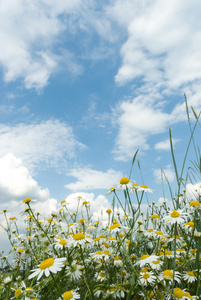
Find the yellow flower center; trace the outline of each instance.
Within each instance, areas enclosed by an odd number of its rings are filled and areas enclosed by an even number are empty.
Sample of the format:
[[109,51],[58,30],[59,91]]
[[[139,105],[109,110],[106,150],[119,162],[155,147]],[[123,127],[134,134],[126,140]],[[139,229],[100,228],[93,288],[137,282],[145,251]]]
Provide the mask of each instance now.
[[150,278],[150,275],[147,273],[146,272],[143,276],[144,279],[146,279]]
[[120,181],[120,184],[125,185],[123,184],[128,184],[130,180],[126,177],[122,177]]
[[73,297],[73,295],[71,291],[67,291],[69,292],[65,292],[63,295],[63,299],[66,300],[74,298]]
[[161,231],[155,231],[155,234],[159,235],[163,235],[163,232]]
[[166,280],[171,280],[173,277],[173,272],[169,270],[165,270],[163,273],[163,278]]
[[197,207],[195,206],[200,206],[200,203],[196,200],[190,202],[190,206]]
[[11,217],[10,220],[15,220],[17,218],[15,217]]
[[68,242],[64,239],[61,239],[59,242],[59,244],[63,245],[63,246]]
[[173,255],[172,251],[167,250],[166,249],[164,254],[167,255]]
[[61,203],[62,204],[66,202],[66,200],[62,200]]
[[160,219],[160,218],[157,214],[153,214],[151,217],[152,221],[154,219]]
[[173,218],[178,218],[180,215],[180,213],[176,210],[175,210],[169,215]]
[[151,262],[156,265],[160,263],[160,261],[158,260],[154,261]]
[[106,236],[102,234],[102,235],[99,236],[99,238],[106,238]]
[[143,260],[151,256],[149,255],[144,255],[139,259],[142,260]]
[[188,225],[193,228],[194,226],[194,222],[189,221],[188,223],[184,223],[184,225]]
[[52,258],[51,258],[44,260],[40,265],[40,269],[42,270],[46,269],[50,267],[54,264],[54,259]]
[[148,296],[151,300],[154,296],[154,293],[150,291],[147,291]]
[[87,205],[89,202],[85,200],[85,201],[82,202],[83,205]]
[[120,224],[118,223],[116,223],[110,226],[110,230],[120,227]]
[[103,251],[97,251],[96,254],[98,255],[102,255],[103,253]]
[[133,187],[136,188],[134,187],[140,186],[136,183],[133,183]]
[[31,202],[31,199],[29,198],[27,198],[23,200],[23,203],[27,203]]
[[180,299],[181,298],[184,296],[184,292],[179,288],[175,288],[173,292],[173,295],[178,298]]
[[111,209],[107,209],[106,212],[107,213],[109,214],[113,211]]
[[100,277],[104,278],[105,277],[105,273],[104,272],[100,272],[102,273],[99,273]]
[[189,276],[193,276],[194,278],[195,274],[191,271],[189,271],[188,274]]
[[82,218],[78,221],[78,224],[83,223],[84,223],[85,220],[86,222],[86,219]]
[[15,292],[15,297],[19,297],[20,296],[22,292],[21,289],[17,289]]
[[74,240],[80,240],[85,239],[85,235],[82,233],[76,233],[73,237]]
[[141,188],[147,189],[149,187],[145,185],[140,185]]

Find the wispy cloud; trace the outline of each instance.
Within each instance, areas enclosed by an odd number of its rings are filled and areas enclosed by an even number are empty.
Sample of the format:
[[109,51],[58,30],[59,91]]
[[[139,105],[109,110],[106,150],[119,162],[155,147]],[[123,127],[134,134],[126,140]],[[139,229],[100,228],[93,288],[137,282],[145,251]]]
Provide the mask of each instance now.
[[78,150],[85,148],[85,146],[77,141],[74,135],[72,128],[66,124],[56,120],[49,120],[39,123],[24,124],[23,123],[12,126],[0,125],[0,156],[4,156],[9,152],[22,159],[25,165],[34,170],[40,164],[40,169],[42,166],[49,167],[56,167],[57,169],[63,165],[66,165],[67,160],[74,158]]

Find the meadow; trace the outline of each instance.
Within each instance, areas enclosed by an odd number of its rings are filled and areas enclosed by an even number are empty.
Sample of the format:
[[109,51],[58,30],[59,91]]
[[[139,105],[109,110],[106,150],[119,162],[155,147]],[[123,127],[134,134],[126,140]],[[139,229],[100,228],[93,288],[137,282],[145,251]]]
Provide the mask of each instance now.
[[[108,193],[114,196],[110,207],[106,208],[108,219],[104,222],[100,220],[92,223],[90,209],[90,201],[77,196],[77,210],[73,213],[69,211],[66,200],[61,201],[58,210],[52,212],[51,217],[42,218],[39,212],[32,210],[32,198],[22,199],[22,217],[26,225],[25,232],[19,232],[16,216],[8,217],[6,208],[2,211],[7,225],[3,227],[7,234],[11,246],[9,252],[1,254],[1,272],[0,299],[5,300],[11,299],[40,300],[56,300],[79,299],[85,300],[106,299],[145,300],[172,299],[201,299],[200,271],[201,267],[201,187],[198,183],[198,179],[201,172],[201,157],[199,149],[194,138],[195,129],[200,126],[199,116],[191,109],[195,120],[190,121],[188,104],[186,100],[187,115],[190,131],[190,135],[181,170],[178,170],[177,163],[175,158],[171,134],[169,130],[170,145],[177,185],[177,194],[173,193],[171,186],[162,170],[161,175],[169,188],[172,205],[168,207],[165,197],[160,206],[153,202],[147,206],[146,213],[141,209],[146,197],[146,193],[153,193],[152,189],[147,185],[137,182],[132,177],[132,171],[137,155],[136,151],[132,161],[130,174],[126,177],[120,178],[118,184],[110,189]],[[188,153],[190,146],[194,149],[195,157],[188,159]],[[198,187],[189,192],[188,183]]]

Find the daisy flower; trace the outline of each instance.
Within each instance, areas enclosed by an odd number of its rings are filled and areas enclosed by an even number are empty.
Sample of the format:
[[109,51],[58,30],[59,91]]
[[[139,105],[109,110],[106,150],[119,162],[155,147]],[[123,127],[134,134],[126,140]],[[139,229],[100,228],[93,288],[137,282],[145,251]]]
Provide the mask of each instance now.
[[[183,290],[179,288],[175,288],[173,291],[173,295],[175,299],[186,300],[198,299],[198,297],[196,296],[191,296],[190,293],[185,290],[185,289]],[[167,300],[170,300],[172,297],[170,294],[167,298]]]
[[158,260],[153,260],[153,261],[149,263],[150,267],[154,270],[160,270],[160,269],[163,264],[163,262],[157,259]]
[[81,247],[85,246],[86,243],[89,242],[87,243],[92,243],[92,241],[93,241],[91,237],[87,236],[82,232],[77,232],[79,233],[75,233],[71,238],[71,240],[69,240],[69,244],[67,245],[74,247],[76,247],[78,245],[83,246]]
[[63,250],[61,249],[65,248],[67,241],[68,240],[59,238],[57,239],[56,239],[55,243],[52,245],[55,245],[55,249],[58,250]]
[[82,275],[82,272],[79,270],[82,269],[82,266],[77,264],[78,263],[74,260],[71,265],[72,266],[70,266],[66,268],[67,270],[66,275],[70,277],[71,280],[79,280]]
[[143,255],[138,262],[135,263],[135,265],[139,265],[140,267],[141,268],[145,266],[146,264],[150,264],[148,263],[155,261],[153,260],[157,261],[159,257],[155,255],[151,255],[145,254],[147,255]]
[[120,181],[120,183],[117,187],[117,189],[127,190],[126,189],[126,188],[130,189],[132,187],[133,183],[131,180],[126,177],[122,177]]
[[186,271],[182,276],[182,278],[186,281],[188,282],[186,283],[191,283],[197,280],[197,277],[193,271]]
[[140,275],[140,281],[142,285],[146,286],[150,284],[153,284],[156,279],[156,277],[155,277],[153,272],[151,271],[149,272],[141,272]]
[[70,290],[72,291],[67,291],[63,294],[63,298],[61,299],[66,300],[70,300],[68,299],[73,300],[80,299],[80,295],[75,291],[77,290]]
[[196,200],[191,200],[193,201],[189,201],[191,202],[185,206],[187,207],[192,211],[199,210],[201,208],[200,203],[200,202]]
[[138,189],[138,191],[143,192],[141,191],[153,193],[153,190],[147,187],[149,186],[146,185],[140,185]]
[[167,224],[171,224],[169,225],[176,224],[174,223],[180,224],[184,223],[184,220],[187,215],[187,214],[182,211],[184,210],[174,210],[170,212],[169,215],[165,216],[163,219],[166,223]]
[[47,278],[50,274],[50,272],[51,272],[55,274],[59,271],[61,271],[61,270],[64,265],[64,261],[66,261],[66,258],[60,258],[52,259],[54,258],[49,258],[45,260],[39,265],[39,268],[33,270],[30,272],[34,272],[28,277],[29,280],[37,276],[37,280],[41,280],[40,279],[44,273]]
[[[166,270],[161,274],[159,275],[159,279],[164,282],[169,283],[167,282],[172,283],[173,281],[173,270]],[[175,271],[174,277],[174,281],[177,281],[175,282],[179,283],[181,282],[180,277],[180,273],[177,271]]]
[[132,193],[136,193],[138,191],[139,187],[140,186],[136,183],[132,183],[134,184],[130,187],[130,192]]

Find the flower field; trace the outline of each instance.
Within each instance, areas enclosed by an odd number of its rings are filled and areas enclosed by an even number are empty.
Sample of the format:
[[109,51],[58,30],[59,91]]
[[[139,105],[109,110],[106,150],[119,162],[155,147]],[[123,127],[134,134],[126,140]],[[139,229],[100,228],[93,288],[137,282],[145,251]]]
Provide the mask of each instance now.
[[[161,205],[149,204],[145,212],[141,209],[146,193],[153,193],[152,189],[143,184],[137,183],[128,176],[121,178],[118,184],[110,189],[108,193],[114,197],[111,206],[105,209],[108,217],[107,221],[98,220],[92,223],[90,209],[90,202],[77,196],[77,211],[73,213],[68,210],[68,204],[65,200],[61,201],[58,211],[52,212],[51,217],[41,218],[40,213],[32,210],[32,201],[29,197],[23,200],[22,216],[26,224],[26,229],[24,233],[18,231],[17,221],[15,217],[7,218],[7,208],[3,212],[7,226],[5,227],[11,246],[9,253],[1,255],[1,276],[0,299],[55,300],[80,299],[84,300],[105,299],[145,300],[152,299],[201,299],[200,271],[201,267],[201,211],[200,200],[201,194],[199,188],[190,194],[187,185],[188,181],[184,179],[184,164],[180,176],[177,168],[174,156],[170,133],[170,141],[177,182],[178,193],[174,196],[170,188],[172,204],[168,207],[165,198]],[[194,130],[198,122],[198,117],[191,133],[189,144],[192,142]],[[195,168],[201,165],[194,163]],[[135,155],[131,166],[133,166],[135,160]]]

